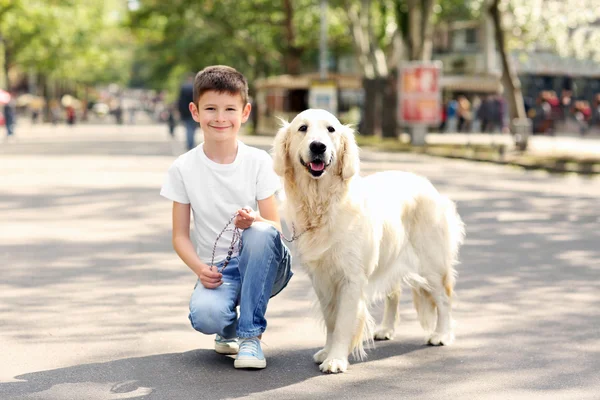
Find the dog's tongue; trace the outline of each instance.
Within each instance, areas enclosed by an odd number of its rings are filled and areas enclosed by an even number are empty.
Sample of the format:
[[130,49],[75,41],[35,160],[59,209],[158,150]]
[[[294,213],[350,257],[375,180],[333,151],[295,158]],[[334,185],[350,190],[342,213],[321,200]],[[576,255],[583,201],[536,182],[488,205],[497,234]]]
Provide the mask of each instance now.
[[325,166],[323,162],[312,162],[311,161],[310,166],[313,171],[321,171],[323,170]]

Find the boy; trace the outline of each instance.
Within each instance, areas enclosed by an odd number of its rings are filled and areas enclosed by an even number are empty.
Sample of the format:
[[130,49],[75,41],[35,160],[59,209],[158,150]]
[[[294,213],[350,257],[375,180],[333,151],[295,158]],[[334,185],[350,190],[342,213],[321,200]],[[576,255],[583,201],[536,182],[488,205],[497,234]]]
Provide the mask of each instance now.
[[[215,351],[224,354],[237,354],[234,364],[235,368],[264,368],[267,364],[260,345],[260,339],[266,327],[265,313],[269,299],[284,288],[292,277],[290,253],[280,238],[280,222],[274,193],[279,189],[280,183],[272,168],[272,160],[267,152],[247,146],[237,139],[241,124],[247,121],[251,110],[248,100],[248,88],[246,78],[233,68],[225,66],[210,66],[199,72],[194,81],[193,102],[189,104],[189,110],[204,134],[204,142],[178,158],[169,169],[161,195],[173,201],[173,246],[178,255],[198,277],[190,302],[189,318],[194,329],[206,334],[216,334]],[[215,247],[215,241],[234,214],[238,214],[233,222],[242,232],[242,247],[234,246],[232,254],[228,255],[233,235],[232,226],[222,234]],[[190,212],[194,217],[194,233],[197,245],[195,250],[190,239]],[[209,267],[213,254],[215,267]],[[239,320],[235,309],[239,304]]]

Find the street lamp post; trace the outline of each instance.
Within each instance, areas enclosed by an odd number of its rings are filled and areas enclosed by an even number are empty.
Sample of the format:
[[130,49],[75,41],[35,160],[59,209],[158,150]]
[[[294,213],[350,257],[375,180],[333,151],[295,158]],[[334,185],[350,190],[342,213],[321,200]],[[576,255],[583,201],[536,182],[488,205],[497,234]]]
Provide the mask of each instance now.
[[320,80],[327,80],[327,33],[328,29],[327,20],[327,0],[320,0],[320,12],[321,16],[320,23],[320,60],[319,64],[320,68]]

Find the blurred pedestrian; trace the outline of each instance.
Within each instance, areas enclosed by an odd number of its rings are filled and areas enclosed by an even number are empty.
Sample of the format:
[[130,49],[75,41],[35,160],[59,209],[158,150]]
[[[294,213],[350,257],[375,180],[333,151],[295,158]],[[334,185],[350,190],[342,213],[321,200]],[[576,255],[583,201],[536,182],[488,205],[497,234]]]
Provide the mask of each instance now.
[[481,121],[479,117],[479,111],[482,105],[482,101],[480,97],[476,95],[473,100],[472,103],[471,118],[472,116],[470,131],[474,133],[480,133],[481,131]]
[[446,131],[450,133],[454,133],[456,132],[458,117],[458,103],[455,99],[451,99],[448,103],[446,115]]
[[56,99],[52,99],[49,104],[50,110],[50,114],[51,122],[54,126],[55,125],[60,121],[60,106],[57,100]]
[[471,104],[469,100],[464,96],[458,96],[458,132],[469,132],[470,130],[472,116],[471,109]]
[[66,118],[68,125],[74,125],[76,120],[76,113],[75,109],[72,105],[68,105],[66,108]]
[[14,140],[14,129],[16,121],[16,103],[15,94],[11,92],[11,99],[5,104],[4,109],[4,116],[6,129],[7,133],[6,140],[8,142]]
[[176,125],[175,106],[170,104],[167,110],[167,117],[166,119],[169,130],[169,134],[173,140],[175,138],[174,134]]
[[195,146],[194,138],[196,129],[199,124],[193,120],[189,107],[193,102],[193,98],[194,91],[193,86],[194,80],[194,76],[190,74],[187,78],[185,83],[181,85],[178,101],[178,110],[186,131],[186,139],[187,149],[191,151]]

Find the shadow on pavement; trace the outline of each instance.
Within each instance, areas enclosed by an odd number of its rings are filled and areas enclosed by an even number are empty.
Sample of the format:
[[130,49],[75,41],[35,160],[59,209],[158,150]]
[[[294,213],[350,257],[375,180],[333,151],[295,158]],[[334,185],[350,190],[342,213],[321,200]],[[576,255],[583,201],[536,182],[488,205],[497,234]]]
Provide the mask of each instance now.
[[[30,373],[14,377],[25,382],[4,383],[0,385],[0,395],[3,399],[18,398],[71,398],[75,391],[80,398],[111,398],[117,394],[122,394],[116,398],[174,399],[217,399],[241,397],[293,385],[323,375],[312,361],[312,355],[318,349],[304,349],[272,354],[268,358],[268,367],[263,370],[236,370],[233,366],[233,356],[220,355],[211,350],[202,349],[180,353],[162,354],[144,357],[130,358],[103,363],[88,364],[53,370]],[[426,346],[394,342],[388,342],[370,351],[367,363],[395,356],[403,355],[426,348]],[[353,362],[353,368],[357,368],[358,362]],[[334,375],[328,379],[337,379]]]

